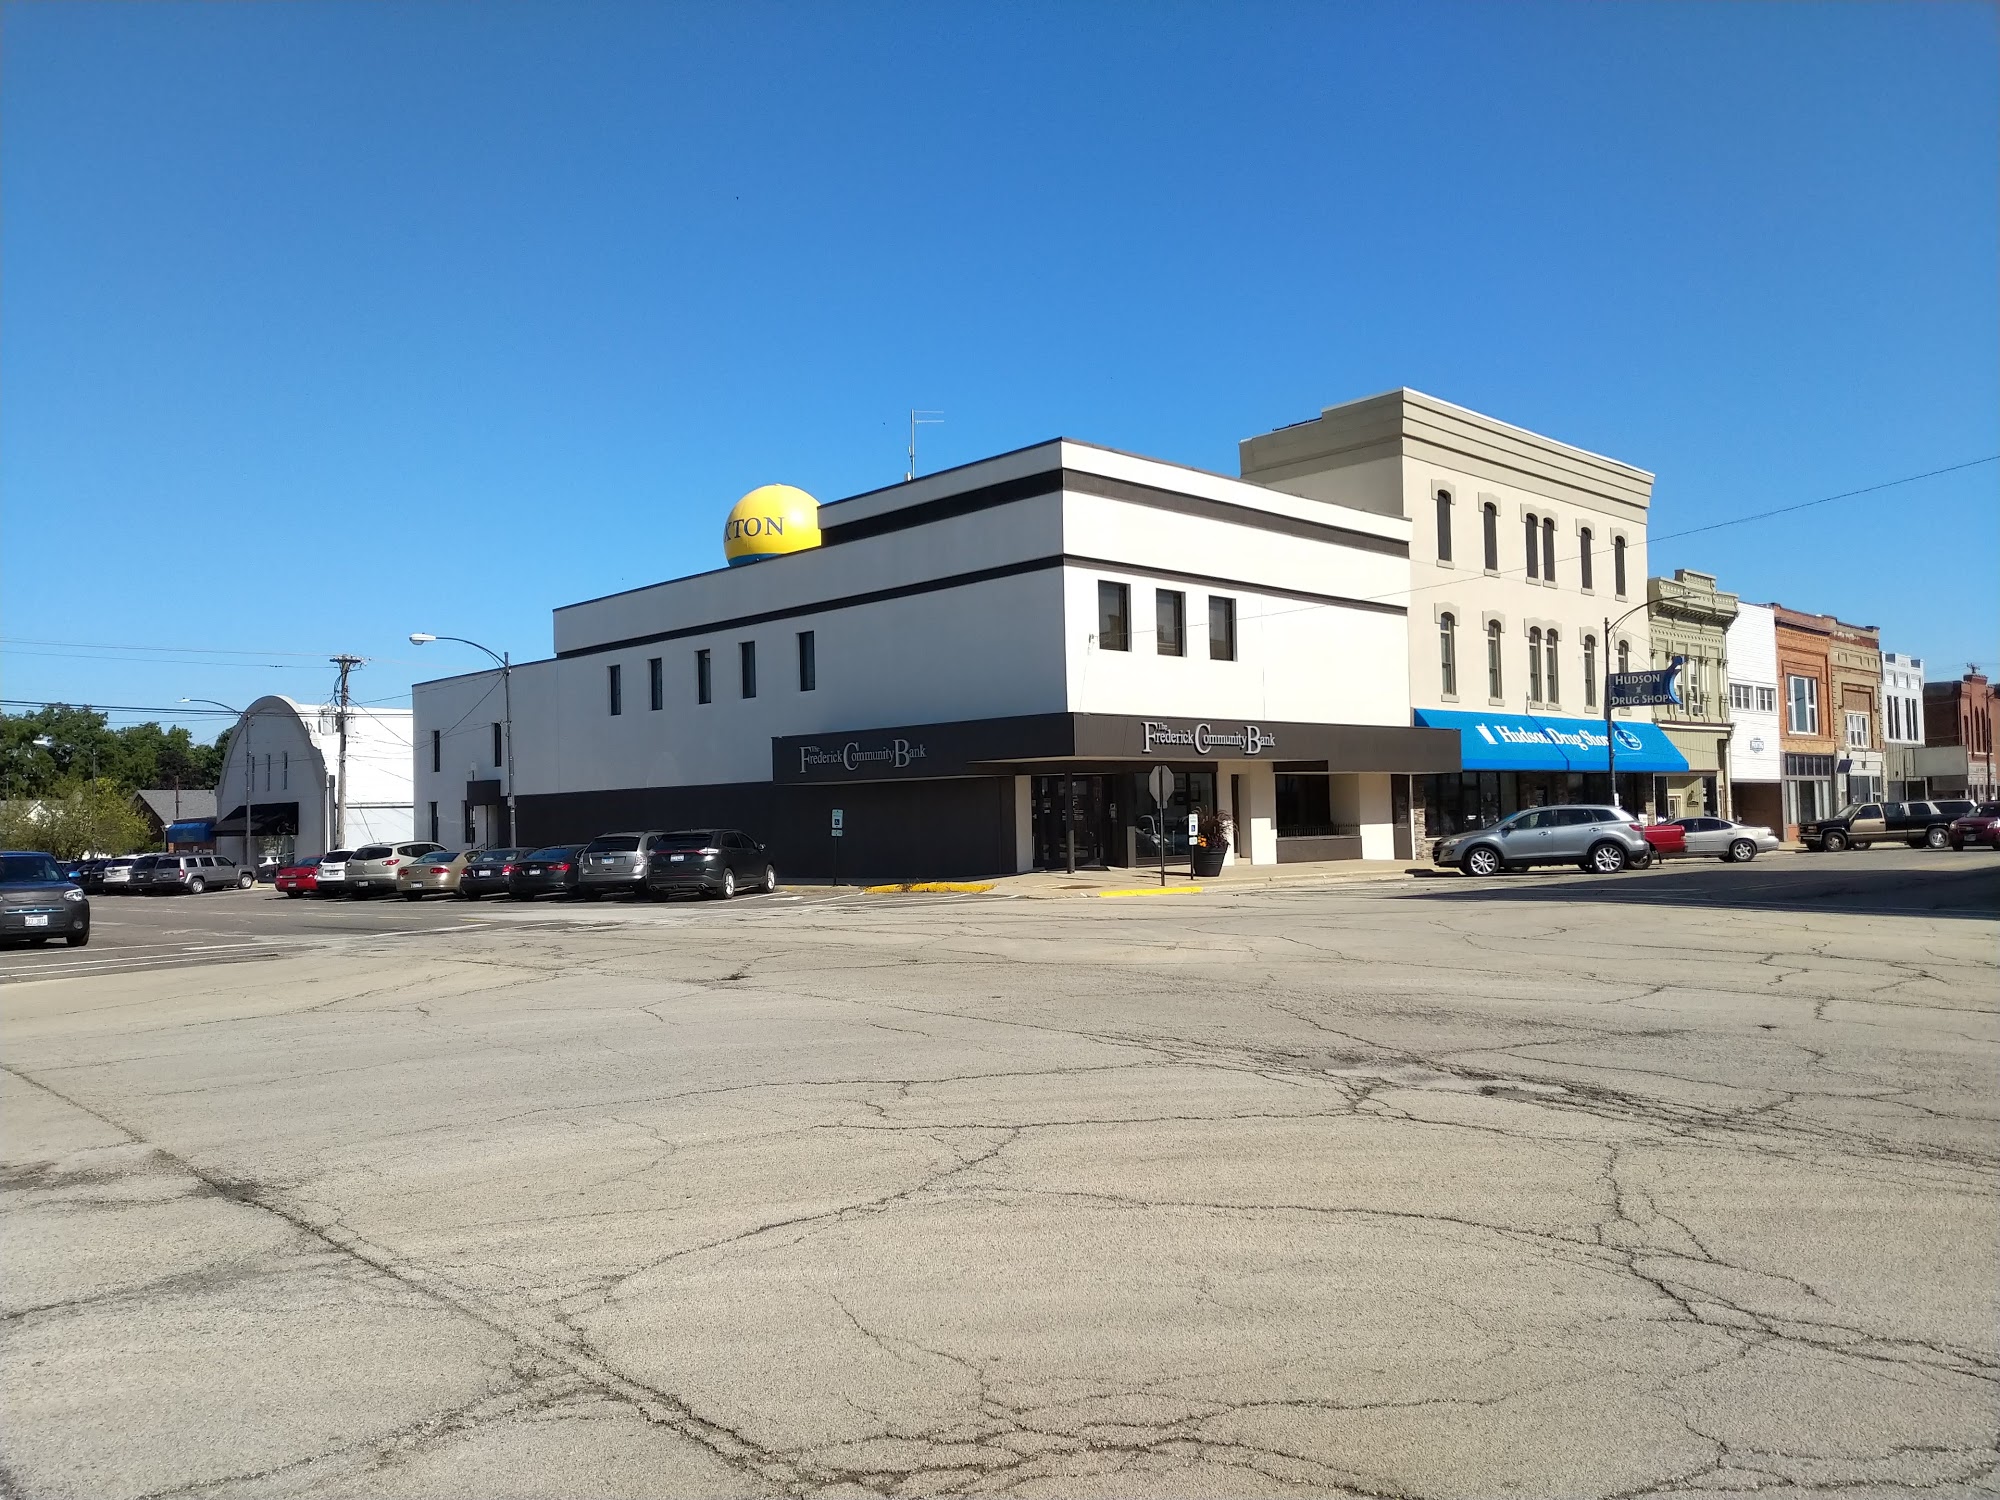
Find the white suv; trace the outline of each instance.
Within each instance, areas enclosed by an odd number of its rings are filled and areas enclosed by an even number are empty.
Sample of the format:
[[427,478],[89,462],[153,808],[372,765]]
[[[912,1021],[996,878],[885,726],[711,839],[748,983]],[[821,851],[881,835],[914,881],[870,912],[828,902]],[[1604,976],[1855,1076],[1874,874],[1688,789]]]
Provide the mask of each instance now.
[[399,889],[398,876],[403,867],[420,857],[442,850],[444,845],[429,841],[391,844],[369,844],[358,847],[346,862],[343,888],[350,895],[365,896],[373,892],[394,893]]

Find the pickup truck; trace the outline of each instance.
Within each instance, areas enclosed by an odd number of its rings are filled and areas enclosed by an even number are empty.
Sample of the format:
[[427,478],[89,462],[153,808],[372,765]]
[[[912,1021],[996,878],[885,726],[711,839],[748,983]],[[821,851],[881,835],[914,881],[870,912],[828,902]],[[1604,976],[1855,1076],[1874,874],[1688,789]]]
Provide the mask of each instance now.
[[1910,801],[1851,804],[1833,816],[1800,825],[1800,840],[1807,850],[1837,852],[1851,847],[1891,841],[1905,843],[1912,847],[1946,848],[1950,840],[1950,826],[1966,804],[1955,802]]

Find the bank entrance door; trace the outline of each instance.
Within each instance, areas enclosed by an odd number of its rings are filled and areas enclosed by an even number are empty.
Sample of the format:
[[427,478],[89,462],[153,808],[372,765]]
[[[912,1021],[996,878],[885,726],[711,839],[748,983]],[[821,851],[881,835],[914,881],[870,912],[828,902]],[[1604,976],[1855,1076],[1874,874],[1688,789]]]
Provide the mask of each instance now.
[[1052,776],[1033,777],[1033,810],[1036,868],[1065,869],[1068,865],[1068,831],[1074,830],[1076,866],[1105,867],[1112,840],[1112,799],[1106,784],[1113,779],[1098,775]]

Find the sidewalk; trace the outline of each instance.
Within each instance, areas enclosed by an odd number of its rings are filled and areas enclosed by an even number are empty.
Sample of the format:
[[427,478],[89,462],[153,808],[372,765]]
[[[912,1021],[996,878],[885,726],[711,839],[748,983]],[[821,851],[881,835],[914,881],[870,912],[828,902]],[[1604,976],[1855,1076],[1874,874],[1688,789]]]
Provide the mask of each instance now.
[[[1312,885],[1357,880],[1401,880],[1429,869],[1406,861],[1353,860],[1264,866],[1232,864],[1219,877],[1190,880],[1185,864],[1167,867],[1165,893],[1184,896],[1208,892]],[[1162,890],[1158,869],[1082,869],[1073,874],[1063,871],[1041,871],[994,877],[975,883],[989,888],[973,894],[1041,899],[1159,894]]]

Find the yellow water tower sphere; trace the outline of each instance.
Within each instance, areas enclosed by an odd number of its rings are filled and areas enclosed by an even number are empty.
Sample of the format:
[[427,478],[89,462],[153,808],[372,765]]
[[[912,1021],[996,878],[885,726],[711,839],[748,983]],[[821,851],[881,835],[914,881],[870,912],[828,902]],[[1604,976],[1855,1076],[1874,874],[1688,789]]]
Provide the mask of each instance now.
[[821,536],[817,520],[818,502],[807,492],[789,485],[771,484],[756,488],[741,498],[731,510],[725,526],[724,549],[729,565],[736,566],[820,546]]

